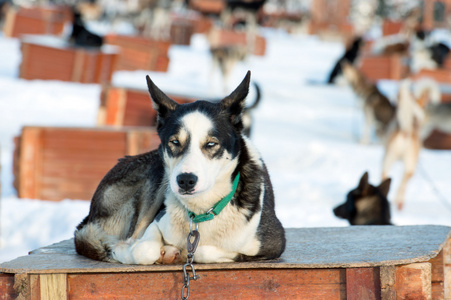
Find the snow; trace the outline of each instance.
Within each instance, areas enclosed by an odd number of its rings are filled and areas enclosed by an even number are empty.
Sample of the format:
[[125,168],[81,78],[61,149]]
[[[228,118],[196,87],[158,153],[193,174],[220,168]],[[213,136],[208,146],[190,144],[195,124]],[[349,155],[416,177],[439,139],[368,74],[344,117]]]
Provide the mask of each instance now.
[[[327,86],[322,84],[337,57],[342,54],[343,47],[340,43],[322,41],[313,36],[291,35],[275,30],[262,31],[267,39],[267,51],[264,57],[252,56],[234,69],[230,86],[234,87],[241,81],[247,70],[252,70],[252,79],[260,84],[264,99],[256,112],[252,138],[268,166],[275,190],[277,214],[285,227],[309,227],[348,226],[348,222],[335,218],[331,208],[344,201],[347,191],[356,186],[363,172],[369,171],[371,183],[379,185],[383,148],[376,140],[370,145],[359,144],[358,140],[363,122],[363,114],[352,91],[346,86]],[[24,255],[29,251],[73,236],[74,228],[89,212],[89,201],[67,199],[59,202],[18,199],[12,185],[13,180],[12,169],[13,137],[19,135],[23,125],[77,126],[95,126],[100,92],[100,85],[35,80],[31,81],[18,79],[18,71],[21,59],[19,40],[0,36],[0,48],[2,52],[0,63],[0,111],[1,175],[2,189],[0,211],[0,263]],[[417,171],[408,185],[404,210],[398,211],[392,205],[392,221],[398,225],[430,224],[451,225],[451,151],[422,150]],[[145,88],[145,75],[149,74],[153,80],[163,91],[207,97],[225,97],[218,73],[211,77],[207,43],[202,35],[194,35],[191,46],[170,46],[170,70],[166,73],[140,71],[115,73],[112,80],[115,85]],[[389,172],[393,179],[389,199],[393,197],[399,185],[403,166],[398,164]],[[383,81],[379,85],[385,94],[393,99],[397,91],[396,82]],[[253,99],[253,89],[248,99]]]

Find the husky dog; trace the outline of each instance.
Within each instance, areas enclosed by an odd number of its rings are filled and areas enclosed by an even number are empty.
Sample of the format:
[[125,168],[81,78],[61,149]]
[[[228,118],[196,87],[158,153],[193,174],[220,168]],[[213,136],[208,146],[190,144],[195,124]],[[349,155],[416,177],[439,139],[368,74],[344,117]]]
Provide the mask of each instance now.
[[335,82],[338,76],[342,75],[342,64],[343,62],[347,62],[351,64],[353,64],[357,57],[363,44],[363,40],[360,36],[355,38],[350,46],[346,50],[342,57],[339,58],[331,72],[328,79],[327,83],[330,84],[336,83]]
[[352,190],[347,194],[346,201],[333,209],[334,214],[339,218],[345,219],[349,221],[350,225],[392,225],[390,213],[390,205],[387,199],[387,195],[389,191],[391,180],[389,178],[382,181],[379,186],[373,186],[368,181],[368,172],[365,172],[361,178],[357,187]]
[[450,48],[445,44],[441,42],[431,41],[430,38],[430,33],[426,32],[422,30],[418,30],[412,42],[411,51],[411,59],[410,68],[413,73],[416,73],[422,69],[434,69],[443,68],[445,60],[449,54]]
[[343,72],[344,76],[351,86],[354,92],[363,103],[363,109],[365,117],[365,126],[362,134],[361,141],[364,144],[369,143],[371,127],[376,127],[376,133],[381,140],[384,141],[391,125],[395,118],[396,108],[378,89],[376,85],[368,80],[359,70],[348,62],[344,61],[342,64]]
[[248,54],[248,50],[246,46],[239,44],[233,45],[219,45],[210,47],[210,52],[212,59],[211,71],[210,79],[212,79],[214,75],[216,69],[219,69],[221,76],[224,91],[227,91],[229,87],[229,82],[230,76],[234,68],[237,63],[246,60]]
[[[109,171],[100,183],[92,199],[89,215],[79,224],[75,233],[75,248],[78,253],[96,260],[134,264],[175,263],[186,258],[187,237],[193,222],[197,224],[200,235],[200,241],[193,261],[204,263],[246,261],[278,258],[283,252],[286,244],[284,229],[276,216],[274,208],[274,195],[268,172],[260,155],[243,134],[242,113],[250,82],[250,71],[241,84],[228,96],[218,103],[203,101],[180,105],[167,96],[147,77],[147,83],[154,107],[158,113],[157,131],[162,142],[157,150],[135,156],[127,156]],[[204,222],[196,221],[200,217],[208,220]]]
[[410,79],[406,79],[401,82],[398,95],[398,105],[395,125],[390,133],[385,146],[385,151],[382,166],[382,178],[387,178],[390,168],[396,161],[401,160],[404,165],[404,169],[402,181],[398,189],[395,199],[398,209],[403,209],[405,191],[409,180],[413,175],[417,164],[422,143],[420,132],[425,120],[425,113],[424,106],[429,102],[431,98],[437,97],[437,91],[430,81],[416,82],[415,94],[412,88],[413,83]]

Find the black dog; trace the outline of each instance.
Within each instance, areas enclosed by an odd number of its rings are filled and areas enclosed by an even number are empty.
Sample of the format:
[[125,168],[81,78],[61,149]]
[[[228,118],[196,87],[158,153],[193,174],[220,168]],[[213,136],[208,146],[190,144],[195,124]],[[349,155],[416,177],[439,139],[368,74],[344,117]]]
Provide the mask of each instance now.
[[239,8],[245,10],[250,11],[254,13],[258,12],[263,5],[265,4],[266,0],[245,1],[241,0],[227,0],[226,3],[227,8],[231,10],[232,11]]
[[333,84],[335,80],[335,78],[341,74],[342,74],[342,66],[341,66],[344,61],[348,62],[351,64],[353,64],[359,53],[361,47],[363,43],[363,41],[361,37],[356,37],[352,43],[350,47],[347,48],[343,56],[339,58],[339,59],[336,63],[329,76],[327,83],[329,84]]
[[429,47],[428,48],[431,53],[431,58],[436,62],[438,67],[442,68],[444,64],[444,62],[450,51],[450,48],[446,45],[442,43],[438,43],[434,44]]
[[76,46],[85,47],[101,47],[103,43],[103,37],[102,37],[87,30],[82,19],[80,12],[75,8],[71,11],[73,12],[73,17],[72,32],[69,41]]
[[387,197],[388,192],[390,187],[391,179],[389,178],[383,181],[379,186],[376,187],[368,183],[368,172],[365,172],[356,188],[350,191],[347,195],[346,202],[333,209],[334,214],[338,217],[349,221],[350,225],[394,225],[391,223],[390,206]]
[[[439,42],[437,42],[427,47],[428,51],[430,54],[430,58],[436,63],[438,68],[442,68],[444,64],[444,62],[450,51],[449,47],[443,43]],[[424,42],[425,42],[427,36],[431,33],[421,29],[416,32],[416,38]]]

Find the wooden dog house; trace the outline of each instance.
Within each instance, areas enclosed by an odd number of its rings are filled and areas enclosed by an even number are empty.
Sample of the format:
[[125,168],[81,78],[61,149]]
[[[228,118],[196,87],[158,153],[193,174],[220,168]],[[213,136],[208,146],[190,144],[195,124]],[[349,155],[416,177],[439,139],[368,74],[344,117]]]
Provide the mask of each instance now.
[[[361,226],[326,228],[296,228],[286,229],[287,247],[281,258],[277,260],[242,263],[194,264],[196,273],[201,278],[190,282],[190,299],[346,299],[350,300],[397,299],[451,299],[451,227],[424,226]],[[126,265],[94,261],[76,254],[72,238],[56,244],[33,251],[28,255],[0,265],[0,291],[6,299],[87,299],[125,298],[142,299],[180,299],[183,282],[182,265]]]
[[446,150],[451,150],[451,134],[442,132],[438,130],[435,130],[424,140],[423,145],[424,147],[429,149]]
[[111,81],[112,74],[115,68],[116,59],[118,54],[118,48],[110,45],[105,45],[100,48],[85,48],[72,46],[64,39],[48,35],[26,35],[21,37],[21,45],[22,61],[20,65],[19,77],[25,79],[33,80],[34,79],[71,81],[85,83],[106,83]]
[[154,128],[123,128],[119,129],[105,128],[76,128],[54,127],[23,127],[20,137],[16,139],[13,165],[14,173],[14,185],[20,198],[51,200],[73,199],[90,200],[98,184],[105,174],[117,163],[118,159],[127,155],[133,155],[146,152],[157,147],[160,141]]
[[168,71],[169,61],[168,51],[170,46],[170,41],[156,40],[141,36],[128,36],[122,35],[110,34],[105,36],[105,40],[107,44],[118,46],[120,49],[115,70],[146,70],[164,72]]
[[7,11],[3,28],[3,32],[5,36],[10,37],[17,38],[24,34],[42,34],[61,35],[63,32],[65,24],[72,21],[72,16],[68,7],[56,6],[45,6],[41,7],[20,8],[18,9],[12,7]]
[[326,0],[316,0],[312,1],[311,10],[311,20],[309,26],[309,33],[319,35],[323,37],[339,37],[344,40],[349,40],[353,35],[354,29],[348,20],[351,6],[351,1],[349,0],[340,1]]
[[223,0],[192,0],[190,1],[189,2],[189,7],[194,10],[206,15],[219,15],[225,8],[225,1]]
[[[244,32],[241,32],[233,30],[225,29],[213,28],[209,33],[209,39],[211,47],[217,47],[235,45],[239,45],[249,47],[249,42],[250,36]],[[264,56],[266,51],[266,42],[265,38],[259,35],[256,35],[251,50],[251,54],[259,56]]]
[[359,67],[363,74],[372,81],[376,81],[381,79],[385,79],[400,80],[404,78],[408,75],[409,69],[407,65],[403,61],[403,55],[393,54],[391,55],[365,55],[361,58]]
[[[131,126],[155,126],[157,112],[153,109],[150,96],[148,90],[135,89],[122,87],[104,86],[101,95],[101,102],[98,115],[98,125]],[[193,97],[176,95],[168,92],[168,96],[175,101],[181,104],[193,102],[198,99]]]

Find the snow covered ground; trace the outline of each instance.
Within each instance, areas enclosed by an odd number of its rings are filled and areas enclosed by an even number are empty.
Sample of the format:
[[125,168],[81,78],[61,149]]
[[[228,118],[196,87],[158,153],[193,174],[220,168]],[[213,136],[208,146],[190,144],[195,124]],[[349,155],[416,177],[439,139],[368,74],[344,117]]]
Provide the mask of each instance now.
[[[349,87],[328,86],[310,83],[324,80],[336,59],[343,51],[342,44],[320,41],[315,36],[289,35],[280,31],[268,30],[263,33],[267,39],[267,54],[263,57],[252,57],[234,69],[232,87],[241,81],[247,70],[251,70],[253,79],[262,86],[263,100],[255,116],[253,140],[263,155],[271,175],[276,195],[276,212],[286,227],[348,226],[347,222],[337,219],[332,212],[332,208],[343,201],[347,192],[356,185],[364,171],[369,171],[372,184],[379,184],[383,151],[381,144],[361,145],[358,141],[364,117],[354,95]],[[18,70],[21,58],[19,40],[0,37],[2,56],[0,63],[0,111],[1,177],[2,189],[0,211],[0,263],[25,254],[30,250],[72,237],[75,226],[88,214],[89,202],[69,199],[59,202],[18,199],[12,185],[12,165],[13,137],[19,134],[23,125],[81,126],[95,126],[100,90],[99,85],[18,79]],[[398,225],[427,224],[451,225],[451,151],[421,150],[420,165],[408,186],[405,207],[401,212],[392,207],[393,222]],[[210,59],[205,38],[196,34],[190,46],[171,46],[169,71],[165,73],[143,71],[115,73],[113,82],[118,85],[145,87],[145,75],[149,74],[155,83],[164,91],[202,95],[224,96],[218,75],[210,79]],[[402,165],[396,165],[390,173],[393,179],[389,198],[393,197],[401,179]],[[386,94],[392,97],[396,94],[396,83],[383,81],[380,86]]]

